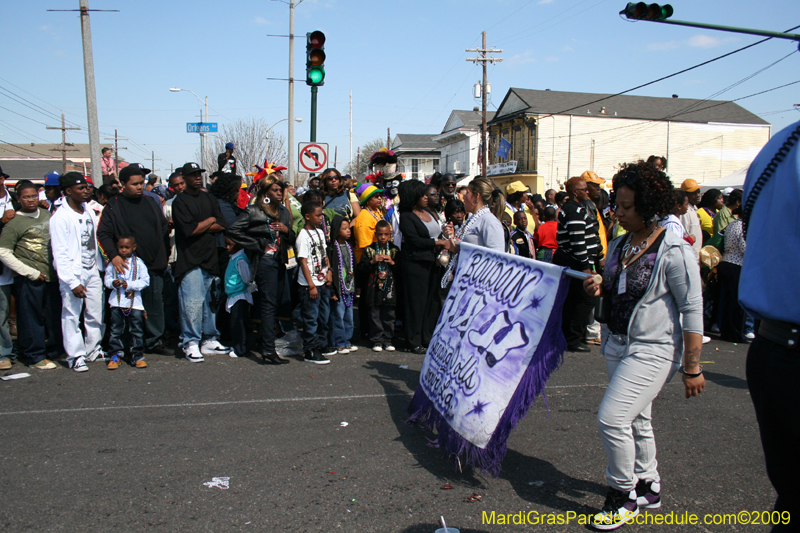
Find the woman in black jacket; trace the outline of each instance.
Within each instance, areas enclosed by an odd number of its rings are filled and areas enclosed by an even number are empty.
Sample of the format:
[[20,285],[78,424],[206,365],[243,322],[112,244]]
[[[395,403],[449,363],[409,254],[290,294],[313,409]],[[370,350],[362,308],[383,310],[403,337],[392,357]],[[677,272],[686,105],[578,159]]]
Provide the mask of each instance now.
[[291,228],[292,217],[288,209],[282,204],[283,190],[281,183],[270,177],[265,177],[259,181],[255,203],[247,207],[226,232],[227,237],[249,252],[261,301],[260,309],[262,338],[261,354],[264,361],[273,364],[289,363],[289,360],[278,355],[275,348],[275,333],[277,308],[283,297],[284,291],[289,289],[286,282],[286,265],[288,258],[287,252],[293,246],[295,237]]
[[429,209],[425,183],[417,180],[410,180],[403,183],[400,193],[400,202],[398,206],[400,213],[400,230],[403,236],[401,260],[401,275],[404,287],[408,288],[413,287],[414,297],[409,294],[403,299],[405,311],[404,320],[406,339],[415,354],[424,354],[426,350],[423,337],[424,325],[432,321],[434,325],[438,317],[426,312],[426,303],[430,297],[431,279],[431,271],[434,266],[437,248],[450,249],[450,240],[437,240],[442,232],[438,216]]

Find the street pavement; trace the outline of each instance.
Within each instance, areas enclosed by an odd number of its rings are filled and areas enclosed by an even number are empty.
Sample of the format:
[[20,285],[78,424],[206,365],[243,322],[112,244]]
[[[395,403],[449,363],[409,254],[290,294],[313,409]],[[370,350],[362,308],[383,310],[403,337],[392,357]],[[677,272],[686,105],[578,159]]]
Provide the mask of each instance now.
[[[566,354],[562,365],[549,380],[545,402],[539,398],[510,438],[501,476],[494,478],[467,471],[460,473],[433,448],[420,428],[405,424],[407,407],[418,382],[422,357],[402,352],[376,353],[362,346],[355,354],[331,356],[332,364],[319,367],[296,358],[281,367],[263,365],[256,359],[209,357],[199,365],[173,357],[148,356],[149,368],[140,370],[127,366],[108,372],[103,363],[89,363],[90,371],[79,375],[63,367],[45,372],[16,363],[5,375],[26,371],[30,378],[0,382],[0,442],[1,472],[0,527],[4,531],[106,532],[111,531],[342,531],[433,533],[440,516],[462,532],[527,531],[584,531],[575,518],[569,525],[487,525],[489,517],[534,511],[543,514],[592,513],[602,505],[605,493],[605,457],[596,426],[596,413],[606,385],[605,365],[596,346],[590,354]],[[703,347],[707,385],[701,397],[685,400],[680,378],[667,385],[654,404],[653,415],[663,487],[663,507],[649,514],[722,513],[771,510],[776,495],[768,481],[755,418],[745,380],[746,346],[713,341]],[[764,526],[713,526],[626,525],[622,531],[766,531]],[[229,489],[203,485],[220,477],[229,478]],[[466,502],[475,492],[481,500]]]

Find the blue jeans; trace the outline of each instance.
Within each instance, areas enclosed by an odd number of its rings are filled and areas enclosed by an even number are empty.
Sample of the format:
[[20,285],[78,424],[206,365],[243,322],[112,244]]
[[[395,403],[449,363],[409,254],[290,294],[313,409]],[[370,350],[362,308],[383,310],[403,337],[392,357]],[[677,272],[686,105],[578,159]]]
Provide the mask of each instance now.
[[[134,363],[144,359],[144,311],[136,309],[131,309],[129,315],[126,317],[121,308],[117,307],[111,307],[111,334],[109,340],[111,355],[117,353],[120,357],[124,357],[125,345],[127,339],[130,343],[130,350],[131,362]],[[125,338],[126,328],[129,333],[128,339]]]
[[10,308],[11,292],[12,285],[8,285],[0,286],[0,360],[6,360],[11,358],[13,348],[8,321]]
[[329,345],[334,348],[344,348],[349,347],[354,333],[353,312],[353,306],[347,307],[341,300],[337,301],[330,300],[330,331],[328,335]]
[[325,284],[318,288],[318,299],[310,299],[308,288],[304,286],[299,287],[301,303],[301,314],[303,325],[303,348],[304,352],[315,350],[320,350],[326,346],[328,325],[330,310],[330,293],[329,289]]
[[217,286],[217,293],[220,289],[219,278],[207,272],[200,267],[196,267],[183,276],[179,288],[180,322],[181,330],[180,345],[181,349],[192,344],[199,344],[205,338],[219,336],[216,326],[216,312],[212,312],[211,301],[215,296],[212,292],[213,287]]

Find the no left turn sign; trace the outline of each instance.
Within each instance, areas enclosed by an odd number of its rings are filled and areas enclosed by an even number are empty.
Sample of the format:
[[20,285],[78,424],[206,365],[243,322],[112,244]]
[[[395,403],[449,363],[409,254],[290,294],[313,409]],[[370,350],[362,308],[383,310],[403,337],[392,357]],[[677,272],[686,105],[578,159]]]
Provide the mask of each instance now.
[[298,146],[299,167],[301,172],[318,172],[326,168],[328,157],[328,144],[324,143],[299,143]]

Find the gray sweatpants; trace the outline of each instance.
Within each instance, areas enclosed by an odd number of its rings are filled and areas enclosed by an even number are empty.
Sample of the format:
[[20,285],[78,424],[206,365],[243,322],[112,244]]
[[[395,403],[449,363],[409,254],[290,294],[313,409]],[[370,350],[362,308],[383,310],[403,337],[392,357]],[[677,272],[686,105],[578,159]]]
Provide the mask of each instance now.
[[634,489],[638,479],[650,481],[661,481],[657,469],[656,448],[651,421],[652,402],[667,382],[672,378],[680,365],[669,360],[643,353],[625,354],[626,345],[617,343],[604,326],[603,349],[610,381],[598,412],[598,426],[608,460],[606,475],[609,486],[626,493]]

